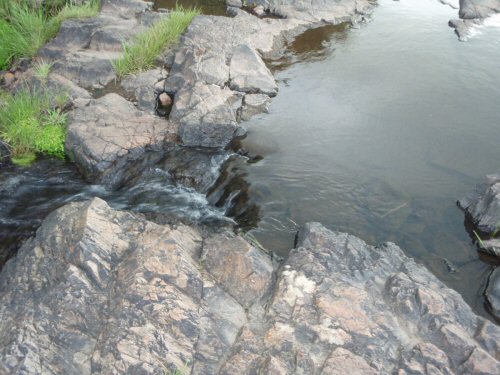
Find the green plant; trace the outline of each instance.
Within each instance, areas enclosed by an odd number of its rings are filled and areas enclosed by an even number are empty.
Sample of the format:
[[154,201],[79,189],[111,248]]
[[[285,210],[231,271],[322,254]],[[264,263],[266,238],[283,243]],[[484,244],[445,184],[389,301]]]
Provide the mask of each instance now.
[[23,90],[10,97],[4,102],[0,108],[0,137],[11,147],[12,157],[14,161],[25,161],[34,158],[36,153],[42,153],[53,156],[63,158],[65,154],[64,149],[64,145],[66,134],[67,115],[58,108],[54,107],[51,101],[53,95],[49,92],[33,93],[27,90]]
[[95,16],[98,12],[99,8],[99,0],[90,0],[82,5],[74,5],[71,3],[64,4],[62,0],[49,1],[44,2],[45,6],[36,6],[33,1],[25,0],[0,0],[0,69],[4,69],[8,67],[14,59],[34,56],[41,47],[50,39],[56,35],[63,21],[70,18],[83,18]]
[[119,77],[132,73],[136,73],[154,67],[156,58],[165,50],[165,48],[178,40],[180,36],[189,25],[194,17],[201,13],[198,8],[186,9],[180,6],[176,6],[175,10],[170,13],[169,17],[163,18],[158,21],[146,30],[136,35],[132,42],[124,44],[123,48],[124,52],[123,56],[112,63]]
[[52,63],[49,63],[42,60],[34,64],[34,74],[39,78],[44,81],[48,78],[50,71],[52,67]]

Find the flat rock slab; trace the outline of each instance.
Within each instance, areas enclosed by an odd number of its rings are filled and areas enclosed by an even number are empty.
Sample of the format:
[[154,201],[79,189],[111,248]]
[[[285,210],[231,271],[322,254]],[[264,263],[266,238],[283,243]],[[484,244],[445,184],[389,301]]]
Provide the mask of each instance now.
[[68,154],[77,164],[85,176],[91,181],[99,181],[120,161],[127,157],[132,159],[147,148],[167,142],[175,142],[177,138],[177,126],[167,121],[138,110],[135,106],[117,94],[108,94],[98,99],[91,100],[88,106],[73,110],[70,114],[66,143],[66,149]]

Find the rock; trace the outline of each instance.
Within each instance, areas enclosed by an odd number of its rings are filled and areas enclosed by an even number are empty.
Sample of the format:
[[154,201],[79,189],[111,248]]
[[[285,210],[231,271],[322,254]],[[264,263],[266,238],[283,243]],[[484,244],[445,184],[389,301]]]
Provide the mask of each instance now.
[[151,114],[154,114],[156,105],[155,88],[157,83],[162,80],[161,69],[158,68],[136,74],[128,75],[122,79],[121,86],[124,90],[133,95],[137,101],[137,106],[138,108]]
[[274,79],[271,73],[255,50],[245,44],[235,47],[230,64],[230,87],[231,89],[248,93],[262,93],[271,96],[276,96],[278,88]]
[[165,87],[165,79],[163,79],[154,84],[154,88],[155,92],[159,94],[160,93],[164,91]]
[[260,17],[263,17],[265,14],[265,9],[263,5],[258,5],[253,9],[253,13],[257,16]]
[[271,100],[270,97],[264,94],[246,94],[243,100],[243,104],[241,112],[241,120],[246,121],[255,115],[262,113],[268,113]]
[[14,74],[10,72],[5,72],[7,73],[3,74],[3,83],[5,86],[9,86],[13,84],[16,79]]
[[500,175],[496,174],[486,176],[484,181],[476,186],[471,192],[457,202],[460,208],[462,208],[472,221],[473,223],[480,232],[487,235],[492,235],[499,229],[500,221]]
[[461,20],[449,20],[449,26],[455,29],[455,32],[461,41],[467,41],[470,36],[472,28],[482,23],[484,19],[496,13],[500,13],[500,0],[459,0],[459,16]]
[[226,147],[232,140],[239,127],[236,120],[236,111],[241,105],[241,96],[233,92],[227,88],[221,88],[215,85],[209,85],[199,84],[193,87],[187,87],[182,89],[176,93],[174,104],[168,120],[180,123],[179,133],[183,144],[187,146],[218,147]]
[[184,226],[161,226],[146,221],[140,216],[112,210],[104,201],[97,198],[90,201],[70,204],[49,215],[37,232],[37,237],[28,241],[5,266],[0,275],[0,317],[0,374],[42,373],[77,374],[159,374],[181,368],[187,363],[193,364],[194,374],[215,374],[224,354],[228,353],[247,317],[243,307],[217,285],[211,276],[200,269],[197,256],[201,251],[203,239],[198,230]]
[[160,103],[163,107],[166,107],[172,105],[172,100],[168,94],[166,93],[161,93],[158,98]]
[[485,18],[495,13],[500,13],[500,1],[496,0],[460,0],[460,4],[459,17],[462,19],[470,19]]
[[172,123],[137,110],[133,105],[117,94],[108,94],[100,98],[91,101],[89,105],[83,108],[78,108],[70,113],[66,144],[66,150],[71,159],[75,161],[81,171],[89,180],[105,182],[112,179],[113,168],[118,168],[123,162],[135,159],[147,148],[167,142],[175,142],[177,135],[177,127]]
[[500,328],[474,314],[459,294],[448,288],[426,269],[409,258],[395,245],[390,243],[377,247],[369,246],[361,240],[348,234],[329,231],[318,223],[309,223],[299,232],[297,245],[281,268],[264,318],[266,329],[247,323],[234,346],[233,353],[225,362],[219,374],[247,374],[263,372],[281,374],[334,374],[347,372],[373,374],[429,374],[479,373],[494,374],[500,370],[497,342],[500,338]]
[[226,5],[229,7],[233,7],[240,8],[244,5],[243,4],[241,0],[226,0]]
[[298,0],[291,1],[273,0],[252,0],[252,3],[269,10],[273,14],[286,18],[292,18],[314,23],[324,22],[328,23],[337,24],[345,22],[352,23],[356,23],[361,20],[364,16],[372,10],[373,6],[368,0],[340,0],[330,1],[324,0],[320,1]]
[[245,308],[250,308],[253,304],[262,300],[270,291],[272,280],[273,267],[270,259],[259,250],[252,246],[240,237],[224,235],[220,235],[211,238],[205,241],[201,259],[207,270],[223,288]]
[[485,292],[486,299],[490,308],[490,312],[498,319],[500,319],[500,268],[496,268],[491,274],[488,281],[488,286]]
[[343,374],[347,372],[369,374],[499,374],[500,327],[476,315],[456,292],[448,288],[426,269],[409,258],[395,245],[390,243],[374,247],[353,236],[328,230],[317,223],[307,223],[298,235],[297,246],[277,272],[268,257],[241,238],[230,233],[204,234],[194,227],[153,224],[137,214],[112,210],[103,200],[96,198],[91,201],[68,204],[47,217],[34,238],[27,241],[15,257],[7,262],[0,275],[0,373],[17,374],[33,373],[88,374],[160,374],[182,368],[188,362],[190,374]]

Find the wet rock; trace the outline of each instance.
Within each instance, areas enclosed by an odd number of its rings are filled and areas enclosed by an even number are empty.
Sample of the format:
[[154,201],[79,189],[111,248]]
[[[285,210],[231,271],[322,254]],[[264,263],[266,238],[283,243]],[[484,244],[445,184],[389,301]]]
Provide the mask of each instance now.
[[235,47],[230,64],[230,88],[234,90],[249,93],[263,93],[270,96],[276,96],[278,88],[276,83],[271,73],[255,50],[245,44]]
[[489,277],[488,284],[485,294],[487,300],[490,308],[490,312],[498,319],[500,319],[500,268],[496,268]]
[[459,16],[461,20],[449,20],[449,26],[454,28],[455,32],[461,41],[467,41],[470,36],[472,28],[483,23],[484,19],[496,13],[500,13],[500,1],[496,0],[460,0],[459,5]]
[[177,126],[163,119],[158,118],[138,110],[128,101],[116,94],[108,94],[98,99],[92,100],[88,106],[74,110],[70,114],[66,143],[66,149],[68,154],[87,178],[93,181],[105,181],[112,178],[113,169],[118,163],[128,159],[132,160],[138,157],[147,148],[167,142],[175,142],[177,135]]
[[469,193],[463,198],[458,201],[458,205],[468,214],[470,215],[479,230],[484,233],[491,234],[499,228],[500,220],[500,175],[496,174],[492,174],[486,176],[483,182],[479,184]]
[[243,104],[241,112],[241,118],[244,122],[248,120],[255,115],[262,113],[267,113],[269,110],[269,106],[271,101],[270,97],[264,94],[246,94],[243,100]]
[[182,143],[187,146],[218,147],[226,147],[232,140],[239,127],[236,120],[236,111],[241,105],[242,96],[228,89],[213,85],[198,84],[194,88],[186,87],[176,93],[174,105],[170,114],[169,119],[180,124],[179,133]]

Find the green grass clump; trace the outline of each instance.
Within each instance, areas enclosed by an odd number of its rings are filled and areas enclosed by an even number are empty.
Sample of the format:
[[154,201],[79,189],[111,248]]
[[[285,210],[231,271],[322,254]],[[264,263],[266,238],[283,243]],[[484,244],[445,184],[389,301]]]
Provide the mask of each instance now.
[[99,0],[90,0],[82,5],[72,5],[71,1],[62,7],[63,1],[56,1],[48,2],[49,5],[44,7],[36,7],[31,1],[9,0],[0,0],[0,69],[6,69],[17,58],[34,56],[45,43],[56,35],[63,21],[70,18],[85,18],[94,16],[98,13],[99,7]]
[[46,61],[40,61],[34,64],[34,74],[39,78],[44,81],[48,78],[50,71],[52,67],[52,63],[44,62]]
[[25,90],[19,92],[15,95],[8,98],[3,103],[0,108],[0,136],[10,147],[13,161],[24,161],[33,159],[37,152],[61,158],[65,156],[64,144],[66,135],[67,115],[57,108],[52,105],[52,96],[49,92],[39,93],[32,93]]
[[128,74],[140,72],[154,67],[156,58],[164,51],[166,47],[178,40],[180,36],[189,25],[194,17],[201,13],[198,8],[186,9],[182,7],[178,6],[170,13],[169,17],[163,18],[156,22],[151,27],[137,35],[132,42],[124,44],[124,56],[114,61],[113,65],[118,76],[122,77]]

